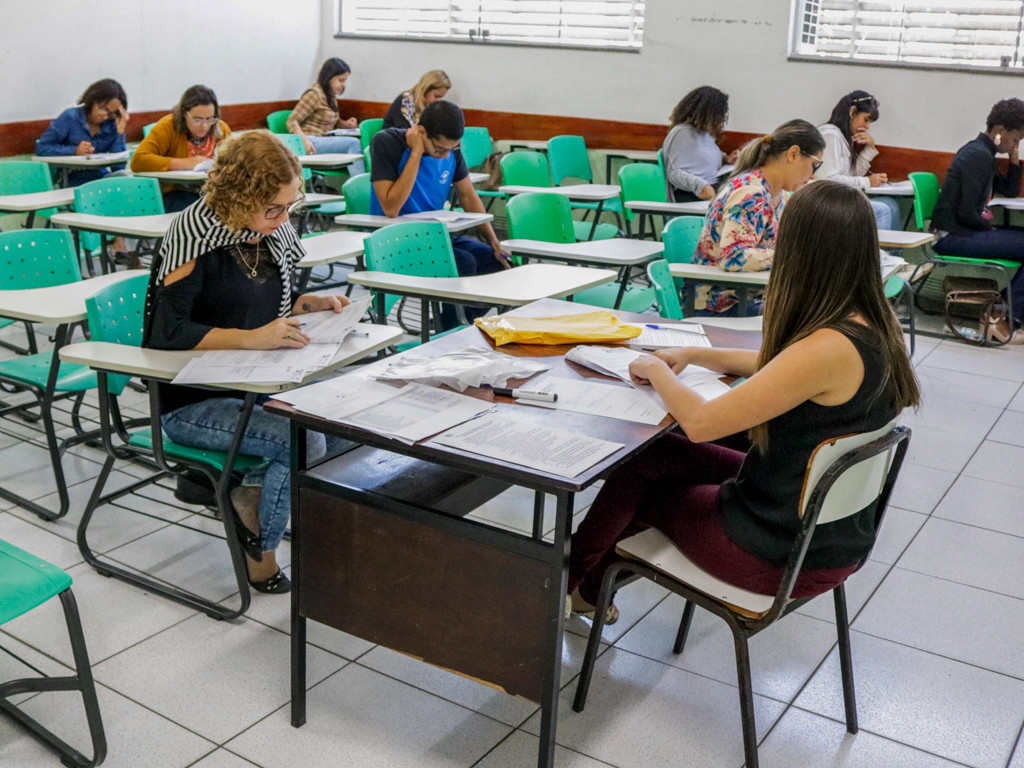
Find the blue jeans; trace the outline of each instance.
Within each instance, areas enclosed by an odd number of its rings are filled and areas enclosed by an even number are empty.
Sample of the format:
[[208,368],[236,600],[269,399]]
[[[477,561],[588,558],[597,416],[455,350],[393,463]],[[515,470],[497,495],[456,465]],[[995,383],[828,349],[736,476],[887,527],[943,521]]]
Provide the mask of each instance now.
[[869,201],[874,212],[878,228],[886,230],[895,230],[902,229],[901,222],[901,214],[898,201],[892,197],[884,196],[870,196]]
[[[363,154],[360,138],[348,136],[307,136],[318,154],[331,153]],[[347,167],[348,172],[353,176],[366,172],[364,160],[358,160]]]
[[[502,269],[491,246],[473,238],[457,235],[452,237],[452,245],[457,269],[459,276],[470,276],[496,272]],[[459,325],[455,305],[442,304],[441,317],[442,330],[448,330]],[[488,308],[467,306],[463,308],[466,319],[470,323],[487,313]]]
[[[935,243],[934,248],[936,254],[982,259],[984,258],[1024,262],[1024,227],[1002,227],[989,230],[952,234],[948,234]],[[1018,269],[1011,279],[1011,288],[1014,319],[1024,324],[1024,269]]]
[[[269,460],[269,464],[252,470],[245,475],[242,485],[263,486],[259,504],[260,533],[264,552],[275,550],[280,543],[290,516],[290,421],[282,416],[265,412],[258,403],[254,408],[241,447],[241,454],[263,457]],[[243,400],[236,398],[213,398],[179,408],[161,417],[163,429],[168,437],[177,443],[209,450],[228,451],[236,429]],[[307,435],[307,460],[315,461],[344,444],[344,440],[309,431]]]

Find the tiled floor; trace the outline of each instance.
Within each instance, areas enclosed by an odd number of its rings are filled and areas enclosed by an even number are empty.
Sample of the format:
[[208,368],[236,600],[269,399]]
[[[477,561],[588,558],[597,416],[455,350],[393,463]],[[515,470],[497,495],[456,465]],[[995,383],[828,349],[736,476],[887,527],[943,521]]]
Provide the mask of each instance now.
[[[919,339],[916,362],[927,400],[920,412],[905,415],[916,434],[873,559],[848,584],[861,733],[845,734],[830,597],[819,598],[751,642],[761,763],[769,768],[815,766],[1024,768],[1024,745],[1017,746],[1024,717],[1024,470],[1024,349],[980,350],[950,341]],[[76,522],[100,464],[97,450],[82,446],[66,457],[73,506],[66,520],[49,524],[10,504],[0,504],[0,536],[69,570],[75,581],[110,743],[110,768],[376,767],[526,767],[536,765],[537,706],[324,627],[310,627],[308,723],[292,729],[288,709],[288,598],[256,595],[247,618],[220,623],[91,571],[74,544]],[[647,582],[628,586],[618,599],[624,618],[607,632],[585,713],[569,709],[588,625],[576,617],[569,623],[564,652],[565,668],[556,760],[560,768],[740,767],[743,761],[731,644],[723,625],[698,612],[685,655],[674,657],[670,648],[682,601]],[[159,487],[122,505],[146,510],[146,518],[110,507],[98,516],[92,543],[113,558],[167,578],[201,579],[217,599],[233,599],[221,544],[167,525],[174,520],[205,522]],[[58,608],[54,602],[0,627],[0,680],[26,674],[25,662],[53,675],[71,661]],[[0,481],[49,504],[55,499],[37,432],[15,420],[0,420]],[[36,694],[26,706],[77,744],[86,744],[79,704],[73,694]],[[27,768],[57,764],[49,754],[5,721],[0,721],[0,765]],[[477,513],[493,524],[529,530],[529,498],[512,490]],[[129,483],[137,468],[121,467],[113,482]],[[128,394],[128,405],[137,411],[146,405],[141,395]]]

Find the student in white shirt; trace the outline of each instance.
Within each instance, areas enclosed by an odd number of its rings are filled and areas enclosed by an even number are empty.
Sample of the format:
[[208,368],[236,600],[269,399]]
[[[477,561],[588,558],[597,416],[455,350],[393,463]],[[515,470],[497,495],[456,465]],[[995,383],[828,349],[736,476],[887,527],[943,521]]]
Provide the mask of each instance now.
[[[834,108],[828,122],[818,128],[826,143],[821,166],[814,175],[816,179],[833,181],[864,190],[887,183],[887,174],[870,172],[871,161],[879,154],[873,138],[867,130],[879,117],[878,100],[868,92],[861,90],[854,90],[842,98]],[[872,195],[869,199],[880,229],[900,228],[900,212],[898,202],[892,197]]]

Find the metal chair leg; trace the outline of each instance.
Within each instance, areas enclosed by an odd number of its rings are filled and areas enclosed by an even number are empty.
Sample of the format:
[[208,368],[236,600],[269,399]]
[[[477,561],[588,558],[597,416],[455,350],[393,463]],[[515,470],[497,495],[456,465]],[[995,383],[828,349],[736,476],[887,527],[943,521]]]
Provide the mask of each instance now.
[[614,590],[613,586],[617,575],[623,566],[617,563],[609,568],[603,579],[585,655],[579,678],[572,708],[576,713],[584,710],[602,632],[608,608],[611,603]]
[[688,635],[694,611],[695,605],[691,602],[687,600],[685,604],[677,634],[673,648],[673,653],[678,655],[683,651]]
[[750,666],[749,649],[746,637],[738,627],[732,626],[734,641],[740,702],[741,718],[745,758],[745,768],[758,768],[758,748]]
[[848,616],[844,585],[840,584],[833,589],[838,640],[838,647],[842,679],[845,713],[848,733],[854,734],[858,732],[858,725],[849,628]]

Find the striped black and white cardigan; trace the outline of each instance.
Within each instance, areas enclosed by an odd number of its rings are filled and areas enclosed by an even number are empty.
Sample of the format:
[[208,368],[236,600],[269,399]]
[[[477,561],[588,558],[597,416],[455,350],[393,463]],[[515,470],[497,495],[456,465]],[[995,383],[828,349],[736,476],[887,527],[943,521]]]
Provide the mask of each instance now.
[[[160,250],[160,263],[157,278],[158,282],[179,267],[215,249],[241,243],[261,236],[247,228],[236,232],[228,229],[207,204],[205,196],[185,209],[170,225]],[[279,317],[288,317],[292,310],[292,289],[291,276],[295,266],[305,255],[301,241],[290,222],[285,222],[271,235],[263,236],[261,241],[268,249],[273,261],[278,267],[282,281],[282,293],[279,308]]]

